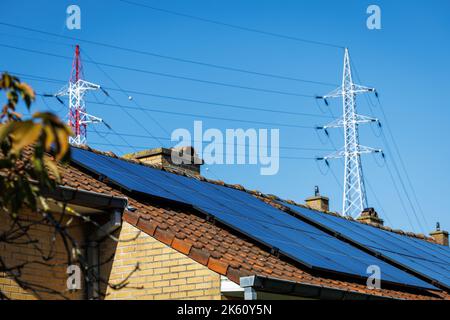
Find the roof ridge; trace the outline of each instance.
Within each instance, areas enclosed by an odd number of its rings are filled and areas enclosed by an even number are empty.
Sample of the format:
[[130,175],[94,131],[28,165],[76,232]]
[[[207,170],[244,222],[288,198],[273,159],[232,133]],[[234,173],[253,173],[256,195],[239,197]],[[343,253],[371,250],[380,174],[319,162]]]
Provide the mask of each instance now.
[[376,228],[401,235],[407,236],[419,239],[420,240],[424,240],[436,244],[434,238],[426,236],[423,234],[406,231],[399,229],[394,229],[387,226],[370,223],[371,222],[360,221],[351,217],[346,217],[341,215],[337,212],[320,210],[314,209],[304,204],[300,204],[293,200],[286,200],[280,199],[280,200],[288,203],[294,205],[322,213],[334,216],[342,219],[349,220],[354,222],[364,224]]
[[117,155],[111,151],[107,152],[94,149],[86,145],[81,145],[79,146],[72,146],[72,147],[81,149],[102,155],[118,159],[132,163],[178,175],[199,180],[213,184],[230,188],[248,193],[254,196],[260,197],[272,201],[279,201],[284,202],[326,214],[363,224],[386,231],[422,240],[436,244],[436,242],[433,238],[420,233],[416,233],[399,229],[394,229],[387,226],[375,225],[371,223],[357,220],[351,217],[345,217],[336,212],[313,209],[304,204],[299,203],[293,200],[284,199],[272,194],[266,194],[258,190],[250,190],[239,184],[230,184],[220,180],[209,179],[201,175],[191,175],[185,172],[181,172],[167,168],[163,168],[162,166],[153,165],[134,159],[122,157]]

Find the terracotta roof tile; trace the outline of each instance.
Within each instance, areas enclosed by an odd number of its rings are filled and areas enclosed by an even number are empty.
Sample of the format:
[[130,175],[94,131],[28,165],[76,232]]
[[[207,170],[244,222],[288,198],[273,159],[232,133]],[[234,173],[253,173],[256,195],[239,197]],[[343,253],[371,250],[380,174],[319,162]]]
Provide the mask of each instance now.
[[193,245],[187,242],[182,239],[175,238],[173,241],[172,246],[173,248],[181,253],[186,254],[184,255],[189,255],[190,251]]
[[[157,227],[157,225],[150,222],[141,218],[139,218],[137,223],[136,226],[142,231],[151,236],[152,236],[155,234]],[[124,215],[127,216],[127,214]]]
[[189,257],[201,264],[206,265],[208,264],[208,261],[210,257],[210,253],[201,249],[193,248],[190,250]]
[[208,262],[208,268],[222,275],[226,275],[229,265],[229,263],[223,261],[218,260],[215,258],[210,258]]

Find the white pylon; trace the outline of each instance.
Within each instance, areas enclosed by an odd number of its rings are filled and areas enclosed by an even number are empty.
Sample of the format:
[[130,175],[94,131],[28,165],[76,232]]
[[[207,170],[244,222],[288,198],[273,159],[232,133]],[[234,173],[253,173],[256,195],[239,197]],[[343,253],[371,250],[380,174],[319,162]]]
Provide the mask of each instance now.
[[367,206],[367,199],[361,162],[360,154],[383,152],[381,150],[359,145],[359,134],[358,125],[364,123],[379,122],[377,119],[357,114],[356,107],[356,95],[361,93],[372,92],[376,92],[375,88],[370,88],[359,85],[353,83],[350,59],[348,50],[346,47],[344,58],[344,65],[342,86],[333,91],[327,95],[318,98],[322,99],[342,97],[343,103],[343,117],[319,129],[337,128],[341,127],[344,128],[344,149],[320,159],[324,160],[340,158],[345,158],[344,184],[343,199],[343,215],[353,217],[358,217]]

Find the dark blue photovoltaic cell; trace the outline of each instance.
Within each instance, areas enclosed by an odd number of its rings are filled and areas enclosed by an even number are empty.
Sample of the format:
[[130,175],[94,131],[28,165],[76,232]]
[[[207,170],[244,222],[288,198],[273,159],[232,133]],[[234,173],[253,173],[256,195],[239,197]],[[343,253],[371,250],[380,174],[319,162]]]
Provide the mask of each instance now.
[[435,244],[422,240],[398,234],[360,223],[342,218],[324,214],[319,212],[290,204],[285,202],[280,202],[302,217],[320,225],[325,228],[333,232],[336,232],[347,239],[365,247],[403,266],[404,267],[444,286],[450,288],[450,247]]
[[315,268],[362,277],[368,277],[367,268],[371,265],[378,265],[383,271],[383,281],[436,290],[436,288],[348,244],[337,239],[314,227],[261,201],[245,192],[169,173],[126,161],[90,152],[82,149],[72,148],[72,161],[88,170],[106,177],[112,182],[132,192],[136,192],[171,200],[190,205],[213,216],[219,221],[271,248],[276,248],[283,254],[311,268]]

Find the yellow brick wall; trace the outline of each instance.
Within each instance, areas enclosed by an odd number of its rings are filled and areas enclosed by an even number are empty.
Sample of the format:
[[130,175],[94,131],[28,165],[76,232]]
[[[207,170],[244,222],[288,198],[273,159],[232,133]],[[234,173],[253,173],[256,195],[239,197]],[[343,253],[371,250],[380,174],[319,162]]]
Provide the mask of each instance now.
[[109,263],[102,266],[101,271],[102,276],[109,279],[111,283],[120,283],[134,270],[137,263],[140,269],[130,276],[128,286],[119,290],[107,288],[102,284],[102,292],[106,294],[106,299],[209,299],[221,299],[220,286],[220,275],[142,232],[125,222],[118,234],[121,242],[114,244],[112,240],[108,240],[100,245],[100,261],[107,261],[114,253],[114,259]]
[[[53,258],[48,261],[44,261],[39,250],[45,255],[49,254],[54,233],[54,228],[47,225],[39,224],[31,227],[28,233],[30,240],[36,240],[37,242],[33,244],[16,244],[6,243],[0,240],[0,255],[1,259],[9,268],[15,266],[26,263],[19,278],[38,292],[34,292],[29,288],[21,288],[18,283],[10,274],[0,273],[0,291],[10,299],[25,299],[29,300],[40,299],[62,299],[62,297],[46,292],[48,289],[63,293],[70,299],[80,299],[84,298],[84,290],[80,290],[76,292],[67,292],[67,256],[66,251],[60,237],[57,237],[54,248]],[[79,243],[83,242],[84,237],[81,225],[74,219],[69,230],[70,235],[76,239]],[[11,220],[6,212],[0,211],[0,236],[11,227]],[[24,226],[31,221],[42,219],[39,215],[28,210],[24,210],[20,215],[20,218],[26,220],[21,222]],[[14,241],[18,242],[26,242],[28,238],[22,237]],[[35,263],[30,264],[31,261],[52,264],[51,266]]]
[[[100,244],[99,256],[101,264],[100,273],[102,279],[101,292],[106,295],[106,299],[221,299],[220,286],[220,275],[149,236],[124,221],[123,227],[116,233],[121,242],[117,242],[107,239]],[[84,284],[82,290],[67,292],[67,265],[66,252],[59,236],[56,242],[54,258],[49,262],[55,266],[46,266],[38,264],[30,264],[25,267],[20,278],[34,287],[41,286],[60,292],[70,299],[86,299]],[[10,266],[17,265],[25,262],[38,261],[43,262],[41,255],[32,244],[21,245],[15,244],[6,244],[0,240],[0,256],[5,263]],[[58,295],[50,294],[39,290],[38,294],[34,293],[29,289],[21,288],[18,284],[10,275],[0,273],[0,291],[10,299],[62,299]],[[45,253],[49,253],[54,229],[50,226],[39,225],[31,228],[29,233],[32,239],[38,240],[37,246]],[[79,243],[83,244],[85,226],[75,220],[69,232]],[[128,286],[119,290],[115,290],[104,283],[118,284],[129,276],[138,263],[140,268],[127,280]],[[9,228],[10,222],[4,212],[0,212],[0,235]],[[35,213],[27,211],[21,213],[22,218],[29,220],[35,220],[41,218]]]

